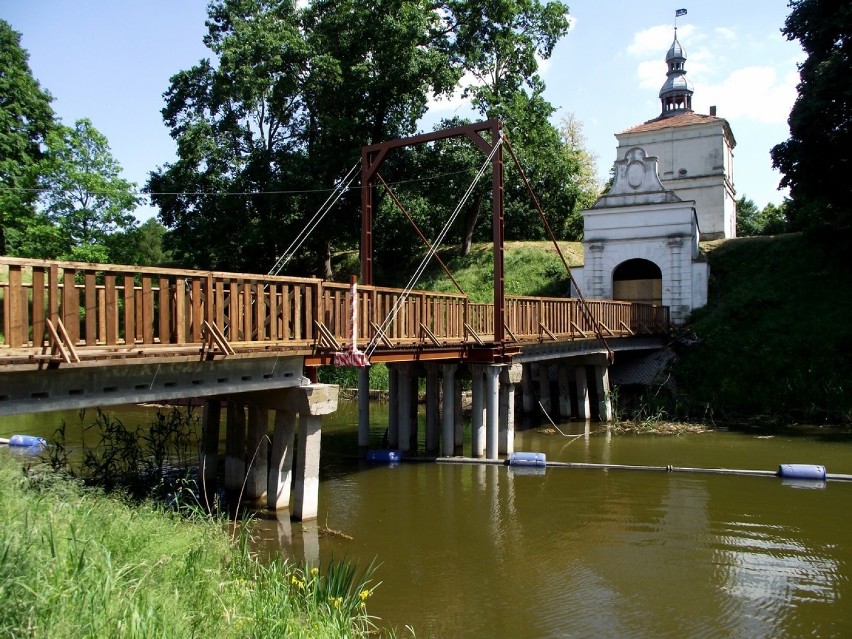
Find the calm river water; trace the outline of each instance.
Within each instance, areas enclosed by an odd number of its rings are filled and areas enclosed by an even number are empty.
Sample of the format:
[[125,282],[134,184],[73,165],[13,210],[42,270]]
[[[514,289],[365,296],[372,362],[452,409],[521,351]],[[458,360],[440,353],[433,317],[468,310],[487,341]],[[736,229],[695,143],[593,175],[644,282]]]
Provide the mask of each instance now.
[[[356,407],[345,402],[337,414],[324,421],[319,520],[300,524],[272,515],[258,519],[256,531],[264,551],[320,563],[344,557],[366,567],[374,558],[380,564],[375,578],[382,582],[369,602],[369,611],[400,631],[408,623],[419,638],[672,637],[852,637],[852,483],[830,482],[807,488],[774,478],[630,471],[551,468],[539,473],[516,471],[505,466],[404,463],[397,466],[369,465],[356,459]],[[721,431],[678,436],[612,435],[594,424],[588,436],[571,437],[528,430],[516,433],[515,450],[545,452],[549,461],[713,467],[775,470],[779,463],[824,463],[830,473],[852,473],[852,439],[823,437],[824,431],[769,437]],[[60,419],[53,414],[0,419],[0,438],[14,432],[49,435]],[[373,436],[379,442],[386,422],[386,405],[374,405]],[[583,433],[583,424],[560,425],[567,434]],[[118,411],[128,424],[140,410],[127,408]],[[66,415],[70,432],[78,418]]]

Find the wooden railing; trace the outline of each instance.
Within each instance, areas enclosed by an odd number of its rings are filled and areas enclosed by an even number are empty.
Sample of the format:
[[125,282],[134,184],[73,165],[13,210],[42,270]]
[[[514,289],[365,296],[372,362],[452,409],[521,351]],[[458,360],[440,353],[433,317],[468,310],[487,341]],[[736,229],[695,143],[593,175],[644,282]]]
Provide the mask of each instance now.
[[[0,257],[0,329],[0,349],[40,349],[50,344],[51,328],[63,326],[71,347],[105,349],[159,346],[181,347],[204,344],[213,332],[233,347],[312,348],[329,336],[342,346],[351,339],[349,319],[351,300],[350,286],[316,279],[38,260]],[[494,341],[494,305],[473,303],[461,294],[413,291],[392,315],[403,290],[359,285],[358,331],[361,345],[378,335],[383,338],[378,347],[423,345],[455,345],[477,341]],[[662,333],[668,329],[668,308],[627,302],[507,296],[506,301],[507,341],[536,341],[546,339],[574,339],[594,336],[597,321],[604,336],[624,336],[636,333]]]

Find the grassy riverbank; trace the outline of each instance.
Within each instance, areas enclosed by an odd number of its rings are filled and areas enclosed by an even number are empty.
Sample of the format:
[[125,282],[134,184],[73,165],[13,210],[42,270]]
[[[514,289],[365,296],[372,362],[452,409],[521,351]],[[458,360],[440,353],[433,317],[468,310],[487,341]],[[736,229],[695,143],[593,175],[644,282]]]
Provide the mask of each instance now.
[[49,472],[22,474],[19,461],[4,453],[0,458],[0,636],[44,638],[157,637],[274,637],[313,638],[366,637],[370,626],[365,607],[373,587],[350,567],[339,563],[306,572],[285,561],[259,562],[251,553],[245,536],[232,541],[223,522],[200,515],[177,514],[151,505],[131,506],[119,499],[86,489]]

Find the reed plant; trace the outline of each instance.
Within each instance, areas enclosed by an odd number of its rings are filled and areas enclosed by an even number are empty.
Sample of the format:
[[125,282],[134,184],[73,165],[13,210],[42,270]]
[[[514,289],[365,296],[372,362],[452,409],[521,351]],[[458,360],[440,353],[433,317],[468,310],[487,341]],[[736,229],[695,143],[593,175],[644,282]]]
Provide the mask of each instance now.
[[198,512],[190,516],[147,503],[133,505],[41,468],[21,473],[18,461],[3,455],[0,464],[0,637],[64,638],[139,637],[274,637],[311,638],[365,637],[375,629],[365,607],[377,584],[372,581],[373,565],[360,573],[344,562],[331,562],[326,569],[300,567],[280,558],[262,563],[252,552],[245,530],[232,539],[224,522]]

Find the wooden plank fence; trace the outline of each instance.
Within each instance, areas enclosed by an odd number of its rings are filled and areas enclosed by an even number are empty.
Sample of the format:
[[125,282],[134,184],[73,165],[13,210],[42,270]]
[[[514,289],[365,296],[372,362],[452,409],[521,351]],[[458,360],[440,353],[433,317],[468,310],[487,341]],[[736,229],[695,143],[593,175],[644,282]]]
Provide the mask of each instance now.
[[[101,349],[201,346],[213,331],[235,348],[270,347],[302,350],[315,347],[327,333],[343,347],[351,340],[349,320],[351,297],[349,285],[317,279],[53,261],[0,257],[0,357],[4,350],[43,349],[50,345],[51,326],[63,325],[72,348]],[[426,345],[439,346],[494,340],[494,305],[473,303],[461,294],[414,291],[401,303],[402,289],[359,285],[359,346],[381,333],[384,339],[378,347]],[[669,323],[667,307],[617,301],[507,296],[505,301],[507,341],[527,342],[551,339],[575,339],[594,336],[597,327],[606,337],[667,332]]]

